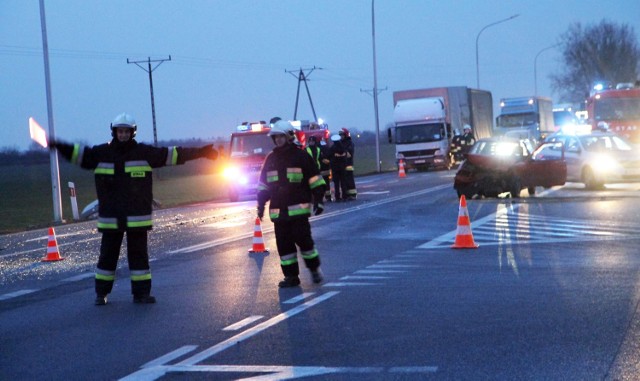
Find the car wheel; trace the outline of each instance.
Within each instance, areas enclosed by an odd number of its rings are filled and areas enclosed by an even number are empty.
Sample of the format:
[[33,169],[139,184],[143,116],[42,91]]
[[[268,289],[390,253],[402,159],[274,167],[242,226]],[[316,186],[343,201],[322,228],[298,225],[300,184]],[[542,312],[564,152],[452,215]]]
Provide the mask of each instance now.
[[527,189],[530,196],[531,196],[535,195],[536,191],[536,187],[534,186],[529,186]]
[[510,189],[511,197],[514,198],[518,198],[520,197],[521,189],[522,191],[521,181],[517,176],[513,176],[512,181],[511,179]]
[[586,189],[593,190],[599,189],[603,187],[603,186],[602,182],[598,181],[593,171],[590,167],[587,167],[583,169],[582,176],[582,181],[584,184]]

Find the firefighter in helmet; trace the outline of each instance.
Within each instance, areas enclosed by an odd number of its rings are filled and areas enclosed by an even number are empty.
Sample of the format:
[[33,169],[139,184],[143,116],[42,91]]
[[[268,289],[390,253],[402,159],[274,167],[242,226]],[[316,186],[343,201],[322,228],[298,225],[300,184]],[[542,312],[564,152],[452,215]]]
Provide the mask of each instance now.
[[355,200],[357,196],[357,192],[354,175],[354,144],[351,138],[350,131],[346,128],[342,128],[339,132],[340,139],[344,148],[346,152],[346,162],[344,178],[346,187],[346,195],[342,195],[345,199],[350,201]]
[[85,169],[94,170],[96,190],[99,204],[98,231],[102,233],[100,252],[95,275],[96,305],[105,305],[114,283],[119,255],[125,232],[127,236],[127,253],[133,298],[133,302],[146,304],[155,303],[156,299],[151,294],[151,276],[147,243],[148,232],[152,227],[152,168],[183,164],[187,161],[199,158],[217,159],[218,153],[211,144],[198,148],[168,147],[156,147],[138,142],[134,139],[137,131],[137,124],[131,115],[124,113],[117,116],[110,125],[112,140],[108,143],[89,147],[52,140],[49,141],[50,149],[57,149],[61,156]]
[[257,216],[262,220],[267,202],[269,202],[269,216],[274,224],[277,248],[284,279],[279,283],[279,287],[294,287],[300,285],[298,258],[298,248],[306,266],[310,270],[314,284],[324,280],[320,270],[320,258],[312,238],[309,218],[312,212],[317,216],[323,212],[322,198],[324,193],[325,182],[319,172],[318,166],[308,153],[298,148],[294,143],[295,135],[289,122],[281,120],[276,122],[269,133],[275,144],[273,151],[268,154],[262,167],[258,184],[257,207]]

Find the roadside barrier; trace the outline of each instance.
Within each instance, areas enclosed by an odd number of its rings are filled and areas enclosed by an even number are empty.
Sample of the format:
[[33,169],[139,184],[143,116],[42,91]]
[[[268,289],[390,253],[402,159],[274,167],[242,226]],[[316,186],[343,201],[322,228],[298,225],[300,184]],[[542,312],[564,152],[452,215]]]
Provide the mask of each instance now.
[[476,248],[479,246],[474,240],[471,228],[469,215],[468,212],[465,195],[462,195],[460,199],[459,211],[458,215],[457,226],[457,231],[454,244],[450,247],[455,249],[468,248]]

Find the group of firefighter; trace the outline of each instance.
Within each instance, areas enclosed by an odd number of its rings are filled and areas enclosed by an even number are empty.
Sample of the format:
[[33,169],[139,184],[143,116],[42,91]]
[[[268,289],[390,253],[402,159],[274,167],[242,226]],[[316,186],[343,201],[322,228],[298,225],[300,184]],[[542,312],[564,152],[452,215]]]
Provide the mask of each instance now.
[[[331,137],[331,146],[324,140],[318,141],[315,136],[310,136],[307,140],[307,145],[306,150],[311,156],[317,164],[326,184],[325,193],[325,201],[332,202],[351,201],[356,199],[357,193],[354,176],[354,167],[353,163],[354,155],[354,145],[348,128],[342,128],[337,135]],[[333,182],[333,195],[332,197],[331,182]]]

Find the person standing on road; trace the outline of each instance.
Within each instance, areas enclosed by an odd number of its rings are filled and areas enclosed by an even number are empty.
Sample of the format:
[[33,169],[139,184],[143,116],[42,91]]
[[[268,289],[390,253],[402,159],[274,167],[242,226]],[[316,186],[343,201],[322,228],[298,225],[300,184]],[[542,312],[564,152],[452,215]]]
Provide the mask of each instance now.
[[330,150],[324,138],[320,142],[320,150],[321,154],[320,159],[320,172],[326,184],[325,191],[325,201],[330,202],[332,201],[331,186],[331,173]]
[[330,159],[331,173],[334,186],[334,197],[336,202],[346,201],[347,197],[346,176],[346,161],[347,151],[346,151],[339,135],[331,135],[332,144],[330,151]]
[[463,128],[463,134],[461,137],[460,142],[461,152],[464,154],[468,153],[473,145],[474,145],[476,140],[475,139],[471,126],[469,124],[465,124]]
[[355,182],[354,171],[354,144],[351,138],[350,131],[346,128],[342,128],[339,134],[342,143],[346,152],[345,172],[344,177],[346,189],[346,200],[351,201],[356,199],[357,195],[357,191]]
[[320,258],[312,237],[309,219],[312,212],[316,215],[320,215],[324,209],[322,202],[325,183],[319,172],[318,165],[309,155],[294,144],[295,136],[290,122],[281,120],[276,122],[269,133],[276,147],[266,157],[261,170],[258,186],[257,205],[257,216],[261,221],[264,215],[266,202],[269,202],[269,216],[274,225],[277,248],[284,279],[278,283],[281,288],[294,287],[300,285],[298,258],[298,247],[306,266],[310,270],[314,284],[322,282],[323,278],[320,268]]
[[211,144],[198,148],[166,147],[156,147],[136,142],[134,138],[137,131],[137,124],[131,115],[124,113],[117,116],[111,124],[111,142],[91,147],[85,147],[54,140],[49,141],[50,149],[56,149],[65,159],[86,169],[94,169],[95,183],[99,206],[98,231],[102,233],[100,252],[95,275],[96,305],[106,305],[107,296],[112,290],[115,279],[117,264],[124,235],[127,234],[127,253],[133,298],[133,302],[147,304],[156,302],[155,296],[151,296],[151,276],[148,251],[148,232],[152,227],[152,168],[183,164],[187,161],[199,158],[217,159],[218,153]]

